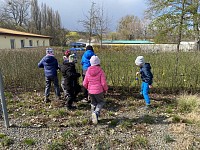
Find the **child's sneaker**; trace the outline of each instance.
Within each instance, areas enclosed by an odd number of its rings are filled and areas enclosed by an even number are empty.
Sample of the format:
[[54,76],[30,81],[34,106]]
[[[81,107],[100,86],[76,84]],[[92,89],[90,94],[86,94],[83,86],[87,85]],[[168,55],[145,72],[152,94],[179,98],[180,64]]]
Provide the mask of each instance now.
[[145,110],[149,110],[153,107],[151,105],[147,105],[144,107]]
[[85,98],[81,100],[83,103],[90,103],[91,101],[87,98]]
[[92,122],[93,124],[97,124],[98,122],[98,117],[96,113],[94,111],[92,114]]
[[44,100],[45,103],[50,103],[52,101],[47,97],[45,97]]

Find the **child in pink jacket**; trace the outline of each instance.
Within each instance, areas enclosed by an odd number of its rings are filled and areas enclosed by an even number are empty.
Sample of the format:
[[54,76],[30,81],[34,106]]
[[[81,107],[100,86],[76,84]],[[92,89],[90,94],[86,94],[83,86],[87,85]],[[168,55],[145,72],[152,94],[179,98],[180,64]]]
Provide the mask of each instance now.
[[104,101],[104,92],[108,93],[107,92],[108,90],[108,86],[106,80],[105,74],[101,67],[100,66],[100,59],[97,57],[99,56],[92,56],[90,60],[90,62],[91,66],[89,67],[87,71],[83,82],[83,86],[87,89],[91,99],[92,120],[92,122],[95,124],[99,123],[98,122],[98,118],[100,114],[100,112],[105,102]]

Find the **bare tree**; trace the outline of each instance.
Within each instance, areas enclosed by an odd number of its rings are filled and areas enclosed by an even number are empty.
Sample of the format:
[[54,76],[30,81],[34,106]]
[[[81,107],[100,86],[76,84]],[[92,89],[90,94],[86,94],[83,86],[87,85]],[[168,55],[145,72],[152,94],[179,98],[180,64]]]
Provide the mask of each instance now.
[[30,4],[30,0],[4,0],[3,12],[4,16],[8,17],[6,19],[10,20],[12,23],[13,21],[16,26],[21,26],[25,25],[26,26],[28,21]]
[[136,16],[131,15],[127,15],[127,16],[121,18],[121,20],[119,21],[117,30],[120,34],[122,39],[130,40],[135,39],[141,39],[142,37],[142,24],[140,19]]
[[91,39],[93,34],[95,34],[95,30],[97,17],[97,10],[95,6],[95,4],[93,1],[90,9],[88,12],[89,15],[87,16],[88,15],[84,16],[87,18],[83,20],[78,21],[83,25],[84,29],[85,27],[86,32],[90,33],[89,34],[89,38],[88,36],[89,41],[89,45],[91,43]]
[[32,26],[33,31],[31,32],[40,33],[41,35],[41,13],[40,8],[38,4],[38,0],[32,0],[31,5],[31,19],[30,23]]
[[101,45],[100,43],[101,48],[102,46],[103,35],[107,33],[108,31],[108,17],[104,15],[106,14],[104,12],[103,5],[102,7],[97,9],[96,17],[95,28],[95,33],[98,37],[100,41]]

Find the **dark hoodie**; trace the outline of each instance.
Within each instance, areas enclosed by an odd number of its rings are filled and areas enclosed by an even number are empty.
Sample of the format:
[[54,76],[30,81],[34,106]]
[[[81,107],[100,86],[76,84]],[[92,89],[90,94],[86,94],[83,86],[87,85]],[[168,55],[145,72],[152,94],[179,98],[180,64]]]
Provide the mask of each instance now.
[[142,81],[148,83],[150,85],[151,85],[153,81],[152,82],[153,76],[153,75],[151,71],[151,67],[149,63],[145,63],[141,68],[140,66],[140,72]]
[[57,71],[59,68],[57,60],[54,56],[50,55],[46,55],[46,57],[45,55],[39,63],[38,62],[38,67],[40,68],[44,68],[45,76],[48,77],[53,77],[57,76]]
[[71,62],[66,62],[64,61],[60,68],[61,72],[62,72],[62,76],[63,76],[65,80],[65,84],[68,91],[69,89],[74,87],[74,84],[78,84],[78,78],[80,77],[80,73],[77,73],[76,69],[75,68],[75,63]]

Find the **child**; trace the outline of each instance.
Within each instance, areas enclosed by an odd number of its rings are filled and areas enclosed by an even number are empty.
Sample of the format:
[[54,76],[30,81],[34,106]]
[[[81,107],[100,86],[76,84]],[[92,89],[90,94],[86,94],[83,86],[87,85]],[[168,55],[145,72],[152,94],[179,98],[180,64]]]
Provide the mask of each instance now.
[[57,97],[57,99],[60,99],[60,91],[58,82],[57,71],[59,68],[57,59],[54,56],[53,49],[51,48],[46,48],[46,57],[45,55],[39,63],[38,62],[38,67],[40,68],[44,68],[45,78],[46,82],[45,93],[45,98],[44,100],[46,103],[51,102],[49,98],[50,92],[51,82],[55,83],[54,84],[54,87],[55,93]]
[[95,124],[99,123],[98,122],[98,118],[100,114],[100,112],[105,102],[104,101],[104,92],[106,92],[107,94],[108,86],[106,80],[105,74],[103,70],[101,69],[100,64],[100,58],[99,60],[98,56],[92,56],[90,60],[90,62],[91,66],[89,67],[87,71],[83,82],[83,86],[88,90],[91,100],[92,119],[92,122]]
[[[91,66],[90,62],[90,58],[94,55],[95,55],[93,48],[91,45],[88,45],[86,48],[86,50],[82,56],[81,62],[82,68],[82,76],[83,80],[84,80],[86,73],[86,72],[88,68],[89,67]],[[87,89],[84,88],[84,85],[83,88],[83,92],[84,100],[83,98],[82,102],[88,102],[88,103],[90,102]]]
[[66,50],[64,54],[63,59],[65,62],[69,62],[69,57],[71,53],[70,50]]
[[64,95],[66,102],[67,100],[66,104],[68,109],[74,109],[77,107],[73,106],[72,105],[75,100],[76,102],[76,97],[80,91],[81,89],[81,87],[78,82],[78,78],[80,77],[80,73],[77,73],[76,69],[75,68],[75,64],[74,62],[75,58],[74,54],[71,54],[68,59],[68,61],[64,61],[60,68],[61,68],[62,75],[63,75],[62,79],[61,86],[64,92]]
[[150,63],[145,63],[144,58],[143,56],[138,56],[135,61],[135,64],[140,67],[140,72],[137,72],[136,75],[136,77],[139,73],[141,76],[142,82],[141,89],[141,93],[143,96],[145,100],[146,105],[145,108],[146,109],[150,108],[150,99],[148,94],[149,90],[149,88],[152,88],[152,83],[153,75],[151,71],[151,68]]

